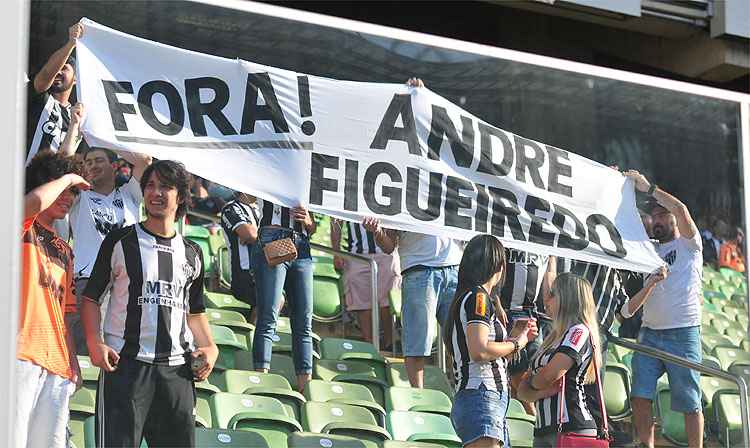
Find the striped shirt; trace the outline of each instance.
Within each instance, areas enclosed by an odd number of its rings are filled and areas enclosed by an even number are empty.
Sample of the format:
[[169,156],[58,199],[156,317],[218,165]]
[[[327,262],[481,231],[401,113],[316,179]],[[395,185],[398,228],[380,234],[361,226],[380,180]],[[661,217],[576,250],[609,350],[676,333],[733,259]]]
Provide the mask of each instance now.
[[140,223],[111,231],[103,241],[90,278],[83,295],[99,304],[105,292],[110,291],[110,299],[104,322],[104,341],[122,356],[130,357],[147,363],[178,365],[185,363],[185,354],[193,350],[193,336],[187,325],[187,314],[204,313],[203,286],[204,270],[201,251],[197,244],[178,235],[168,238],[152,234]]
[[347,228],[346,247],[347,252],[358,254],[370,254],[383,253],[382,249],[376,244],[374,234],[371,232],[366,230],[361,223],[355,223],[346,221],[345,223]]
[[255,208],[237,200],[233,200],[226,204],[221,211],[221,224],[223,231],[225,241],[229,249],[232,274],[233,276],[241,271],[247,271],[251,269],[251,256],[253,245],[249,244],[245,245],[240,243],[239,238],[235,230],[240,226],[244,224],[253,224],[257,226],[259,221],[257,212]]
[[558,345],[549,349],[539,356],[533,359],[531,366],[532,373],[536,375],[557,353],[562,353],[570,357],[574,362],[573,366],[567,371],[564,377],[565,385],[565,397],[560,393],[539,400],[535,403],[537,419],[536,420],[535,435],[543,435],[556,432],[560,421],[559,416],[560,399],[563,399],[562,419],[563,431],[571,431],[585,429],[596,429],[596,423],[588,407],[584,387],[584,379],[587,370],[592,361],[593,347],[590,340],[588,328],[582,324],[578,324],[569,328]]
[[64,106],[47,92],[37,93],[32,82],[29,82],[27,90],[28,101],[27,110],[27,127],[26,166],[41,149],[50,148],[55,153],[64,140],[69,126],[71,105]]
[[625,283],[619,270],[607,266],[586,262],[566,259],[558,264],[561,272],[571,272],[588,280],[592,287],[593,297],[597,307],[598,319],[601,328],[607,331],[611,328],[617,314],[623,306],[630,300],[625,287]]
[[269,201],[258,198],[257,201],[258,206],[260,227],[268,226],[272,225],[294,230],[299,233],[309,236],[308,232],[303,223],[294,220],[291,214],[291,210],[287,207],[277,205]]
[[501,291],[502,306],[507,310],[534,309],[544,276],[546,274],[549,262],[549,255],[539,255],[513,249],[506,248],[506,279]]
[[453,360],[454,377],[456,378],[456,391],[467,389],[478,389],[482,384],[489,390],[493,390],[503,393],[508,390],[508,383],[505,357],[486,362],[478,362],[470,359],[467,341],[467,328],[469,324],[474,323],[485,325],[489,328],[488,340],[499,342],[503,341],[508,337],[504,325],[500,322],[489,294],[481,287],[477,287],[465,294],[460,303],[457,313],[450,323],[452,327],[452,334],[451,343],[448,348]]

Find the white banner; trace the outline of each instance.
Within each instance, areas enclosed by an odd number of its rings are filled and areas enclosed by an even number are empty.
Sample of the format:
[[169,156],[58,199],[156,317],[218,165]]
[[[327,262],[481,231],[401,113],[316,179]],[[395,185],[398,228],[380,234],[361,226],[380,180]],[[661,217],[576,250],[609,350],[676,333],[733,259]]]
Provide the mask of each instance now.
[[190,172],[219,184],[287,206],[305,205],[312,211],[356,222],[367,216],[378,216],[385,227],[468,240],[477,233],[490,233],[500,238],[506,246],[527,251],[589,261],[641,272],[651,271],[662,264],[647,237],[636,210],[633,186],[619,172],[559,148],[533,141],[490,125],[425,88],[410,88],[405,85],[340,81],[185,50],[127,35],[83,18],[85,32],[77,45],[78,95],[89,111],[82,129],[89,145],[150,154],[156,158],[182,161]]

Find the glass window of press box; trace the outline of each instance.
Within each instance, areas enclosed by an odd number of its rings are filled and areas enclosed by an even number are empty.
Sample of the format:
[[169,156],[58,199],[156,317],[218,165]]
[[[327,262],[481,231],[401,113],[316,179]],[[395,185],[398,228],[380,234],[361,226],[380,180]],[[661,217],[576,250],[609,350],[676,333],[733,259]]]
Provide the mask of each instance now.
[[[84,16],[122,31],[176,46],[337,79],[377,82],[402,82],[413,76],[424,79],[429,88],[490,123],[517,134],[574,152],[605,164],[637,169],[687,203],[694,217],[699,220],[718,215],[735,224],[741,224],[743,199],[741,170],[740,103],[686,92],[676,91],[450,49],[275,17],[192,3],[183,8],[176,2],[148,2],[148,7],[125,2],[114,8],[92,2],[66,2],[66,7],[58,10],[54,20],[69,24]],[[33,44],[35,25],[43,34],[51,13],[35,18],[32,4],[32,60],[36,59]],[[160,17],[158,26],[153,25],[152,17]]]

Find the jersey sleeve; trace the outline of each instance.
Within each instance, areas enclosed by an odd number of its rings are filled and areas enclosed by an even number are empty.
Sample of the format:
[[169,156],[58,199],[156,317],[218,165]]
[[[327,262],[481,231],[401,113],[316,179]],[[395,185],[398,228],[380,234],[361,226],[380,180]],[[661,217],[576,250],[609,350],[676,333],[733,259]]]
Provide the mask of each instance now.
[[580,365],[583,359],[590,347],[590,333],[587,327],[583,324],[579,324],[569,328],[560,344],[554,353],[564,353],[574,360],[575,364]]
[[140,184],[135,178],[134,176],[131,176],[128,182],[124,184],[121,188],[123,193],[132,198],[135,204],[140,205],[143,199],[142,190],[141,192]]
[[204,298],[204,268],[202,260],[203,260],[201,248],[197,244],[193,244],[190,246],[194,248],[195,265],[197,268],[189,289],[188,303],[189,307],[189,314],[197,314],[205,312],[206,308]]
[[490,327],[491,323],[492,305],[487,294],[483,291],[472,291],[464,301],[464,312],[465,310],[467,324],[474,323],[482,323]]
[[102,297],[109,288],[112,282],[113,272],[112,268],[113,260],[112,261],[115,245],[119,242],[122,235],[121,231],[111,231],[104,239],[101,245],[88,281],[84,290],[82,296],[92,300],[100,305]]
[[237,229],[240,225],[253,223],[252,218],[241,205],[235,202],[224,207],[222,211],[222,221],[226,229],[233,231]]
[[692,238],[684,238],[687,247],[694,252],[699,252],[703,250],[702,238],[699,232],[696,232]]
[[25,235],[31,228],[37,216],[38,215],[34,215],[23,220],[22,229],[22,235]]

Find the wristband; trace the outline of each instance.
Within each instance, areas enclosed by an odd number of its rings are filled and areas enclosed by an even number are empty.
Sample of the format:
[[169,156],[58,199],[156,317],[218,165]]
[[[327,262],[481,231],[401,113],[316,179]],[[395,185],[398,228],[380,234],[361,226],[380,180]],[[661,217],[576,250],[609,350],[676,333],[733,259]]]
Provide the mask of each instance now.
[[653,194],[658,187],[657,186],[655,183],[653,183],[648,190],[647,193],[648,196],[653,196]]

